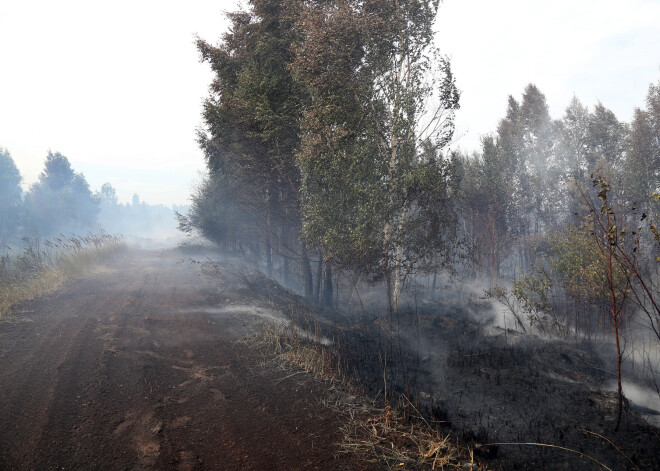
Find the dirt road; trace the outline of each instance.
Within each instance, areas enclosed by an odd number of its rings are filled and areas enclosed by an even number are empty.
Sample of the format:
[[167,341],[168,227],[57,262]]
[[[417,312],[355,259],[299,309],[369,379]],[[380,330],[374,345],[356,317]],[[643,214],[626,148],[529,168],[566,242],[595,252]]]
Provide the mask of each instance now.
[[197,469],[230,470],[323,470],[364,469],[363,465],[342,454],[337,459],[338,418],[317,403],[323,389],[300,374],[287,378],[287,373],[264,365],[263,355],[233,341],[255,324],[255,318],[230,307],[246,301],[199,273],[198,265],[176,263],[182,256],[170,253],[132,252],[124,263],[91,278],[75,281],[55,293],[22,305],[0,323],[0,469],[68,470]]

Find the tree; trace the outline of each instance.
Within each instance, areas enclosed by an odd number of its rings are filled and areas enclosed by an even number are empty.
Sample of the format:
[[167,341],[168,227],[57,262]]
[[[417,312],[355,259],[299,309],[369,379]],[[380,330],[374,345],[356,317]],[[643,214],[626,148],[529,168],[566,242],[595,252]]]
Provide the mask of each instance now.
[[648,292],[646,285],[638,270],[639,242],[639,237],[635,237],[632,244],[625,244],[627,231],[623,221],[617,218],[617,212],[609,201],[608,196],[611,189],[606,180],[597,177],[594,181],[594,186],[598,188],[598,199],[601,203],[599,210],[584,191],[580,189],[582,197],[589,209],[592,226],[591,234],[605,260],[605,266],[601,273],[606,282],[608,298],[608,308],[611,318],[617,353],[618,411],[615,432],[619,428],[622,412],[623,401],[622,378],[621,368],[623,355],[620,339],[620,333],[622,326],[626,321],[624,307],[631,291],[639,299],[638,291],[633,287],[633,281],[641,282],[641,288]]
[[302,43],[292,67],[300,81],[306,83],[310,98],[305,107],[298,161],[303,176],[304,216],[303,232],[307,241],[322,246],[325,259],[362,272],[373,279],[384,279],[388,288],[390,306],[395,311],[407,277],[434,260],[447,247],[453,225],[449,196],[452,190],[452,169],[441,152],[453,135],[453,113],[458,107],[459,96],[448,61],[438,55],[432,44],[433,26],[438,6],[438,1],[387,2],[382,0],[359,2],[341,0],[336,2],[308,4],[303,13],[301,23]]
[[[306,88],[293,78],[289,66],[293,60],[300,6],[299,1],[251,0],[249,10],[230,14],[231,28],[217,48],[200,39],[197,43],[202,59],[210,64],[215,73],[210,96],[205,102],[204,113],[205,128],[199,134],[199,142],[205,153],[210,178],[227,187],[227,192],[236,196],[233,200],[240,212],[258,223],[245,228],[256,232],[244,235],[248,238],[261,240],[266,256],[267,273],[271,276],[273,269],[272,258],[274,247],[283,247],[289,257],[298,246],[300,253],[295,257],[300,260],[306,297],[312,297],[311,270],[306,246],[298,240],[301,223],[300,208],[300,173],[295,163],[295,153],[300,137],[299,125]],[[201,189],[217,188],[216,184],[202,185]],[[201,220],[194,216],[190,222]],[[207,202],[212,198],[201,197]],[[200,210],[208,206],[199,205]]]
[[22,179],[18,170],[8,150],[0,147],[0,201],[3,201],[0,205],[0,245],[5,244],[17,235],[20,224],[20,211],[22,200],[22,191],[20,184]]
[[545,97],[535,85],[529,84],[524,90],[521,103],[509,95],[506,116],[499,122],[495,144],[501,160],[502,169],[508,175],[513,191],[510,197],[511,201],[507,206],[506,221],[509,236],[515,239],[514,244],[517,245],[521,269],[525,269],[533,263],[535,239],[559,218],[565,181],[562,177],[556,153],[556,126],[550,117]]
[[511,180],[512,168],[505,152],[494,136],[487,136],[482,139],[482,153],[463,161],[464,173],[461,180],[462,214],[466,222],[463,226],[469,241],[468,253],[473,265],[473,273],[475,277],[478,270],[485,269],[491,282],[496,282],[500,274],[501,264],[508,254],[514,239],[509,223],[515,188]]
[[646,98],[646,104],[648,116],[653,135],[652,139],[653,159],[656,162],[660,162],[660,80],[655,84],[651,84]]
[[102,207],[113,207],[118,204],[118,200],[115,188],[108,182],[104,183],[99,191],[95,193],[95,197]]
[[258,242],[248,236],[257,233],[255,227],[259,222],[242,211],[236,194],[232,193],[231,186],[217,175],[213,178],[207,176],[191,195],[192,204],[186,215],[176,213],[180,231],[190,234],[196,232],[225,250],[231,252],[256,256]]
[[578,98],[574,96],[565,111],[564,117],[558,124],[558,129],[560,144],[560,150],[564,166],[570,177],[582,180],[592,168],[593,164],[587,156],[590,150],[589,144],[591,117],[588,108],[582,104]]
[[[512,204],[508,216],[508,223],[511,233],[517,240],[529,234],[532,225],[529,214],[531,206],[531,181],[525,165],[525,157],[523,153],[522,128],[520,114],[520,104],[513,96],[509,96],[506,115],[504,119],[500,121],[497,131],[497,145],[501,150],[503,162],[506,162],[506,170],[514,189],[512,196]],[[526,252],[521,246],[519,250],[522,268],[526,266],[524,260]]]
[[629,148],[625,158],[625,173],[624,182],[629,198],[649,212],[651,208],[650,204],[649,195],[660,190],[660,83],[656,85],[651,85],[646,99],[647,105],[646,109],[635,109],[633,120],[630,126],[629,135]]
[[26,234],[31,235],[49,236],[62,232],[74,232],[90,230],[95,227],[97,215],[99,211],[98,202],[92,194],[84,175],[74,172],[68,159],[60,153],[53,153],[49,151],[45,162],[44,169],[40,175],[38,182],[34,183],[26,196],[25,205],[25,222]]
[[73,183],[75,177],[75,173],[71,167],[69,160],[64,156],[58,152],[54,154],[49,150],[44,166],[44,169],[39,176],[39,182],[53,192],[57,193],[63,191]]
[[590,173],[598,173],[597,163],[600,159],[604,159],[609,165],[618,170],[622,170],[623,159],[626,151],[626,135],[628,131],[626,125],[620,122],[612,111],[606,108],[598,101],[589,119],[588,128],[587,151],[586,156],[588,167]]
[[554,151],[555,143],[555,137],[553,123],[549,113],[545,97],[535,85],[530,84],[525,88],[519,114],[522,165],[531,182],[529,188],[530,194],[526,196],[531,198],[529,208],[532,214],[530,230],[532,234],[538,234],[543,232],[545,228],[557,222],[557,218],[561,213],[561,195],[564,194],[562,184],[566,182],[561,177],[561,171]]

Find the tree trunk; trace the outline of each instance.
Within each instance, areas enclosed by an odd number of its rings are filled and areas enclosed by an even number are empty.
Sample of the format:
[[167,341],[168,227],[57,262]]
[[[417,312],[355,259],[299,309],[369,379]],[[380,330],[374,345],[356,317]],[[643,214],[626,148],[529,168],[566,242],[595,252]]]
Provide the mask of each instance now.
[[266,238],[265,243],[267,274],[270,277],[272,277],[273,273],[272,255],[271,232],[271,215],[270,200],[268,209],[267,207],[266,222]]
[[287,229],[285,224],[282,230],[282,239],[284,242],[284,246],[281,250],[282,264],[282,279],[285,285],[285,286],[289,286],[290,280],[290,262],[289,258],[290,254],[288,249],[291,245],[290,246],[289,233]]
[[313,300],[313,284],[311,264],[309,259],[307,250],[305,245],[303,242],[302,246],[301,267],[303,277],[304,293],[305,298],[311,301]]
[[266,255],[267,275],[270,277],[274,276],[273,275],[272,251],[272,249],[270,241],[270,234],[268,234],[266,244]]
[[431,287],[432,293],[432,299],[435,300],[436,298],[437,278],[437,267],[434,272],[433,276],[432,289]]
[[393,305],[393,295],[392,276],[392,272],[388,269],[385,275],[386,286],[388,302],[388,307],[390,315],[390,322],[392,321]]
[[323,274],[322,267],[323,267],[321,254],[319,252],[319,259],[317,264],[317,268],[316,281],[314,291],[314,301],[317,306],[320,302],[321,281]]
[[618,394],[618,408],[616,425],[614,430],[617,431],[620,425],[622,414],[623,400],[622,381],[621,366],[622,360],[622,356],[620,347],[619,332],[619,328],[617,316],[615,316],[614,321],[615,337],[616,341],[617,355],[617,372]]
[[[608,279],[610,290],[612,306],[612,317],[614,325],[614,329],[617,353],[617,372],[618,394],[618,407],[616,424],[614,431],[618,431],[620,424],[622,413],[623,402],[622,379],[621,367],[622,357],[620,346],[619,331],[620,327],[619,316],[621,308],[617,309],[617,301],[614,283],[613,258],[614,246],[610,239],[607,239],[608,247],[608,258],[609,268]],[[608,213],[607,218],[608,228],[613,227]]]
[[400,243],[396,248],[395,263],[394,284],[392,304],[392,308],[394,313],[398,313],[398,305],[399,297],[401,293],[402,289],[402,263],[403,249]]
[[330,261],[327,261],[325,265],[325,274],[323,294],[323,305],[326,306],[331,307],[333,303],[333,290],[332,271],[332,267]]
[[[404,281],[402,277],[403,263],[403,246],[399,243],[396,248],[395,259],[395,273],[392,308],[395,313],[398,313],[398,305],[399,297],[402,291]],[[398,228],[399,234],[403,231],[403,224],[407,214],[407,208],[404,207],[401,214],[401,218],[399,221]]]

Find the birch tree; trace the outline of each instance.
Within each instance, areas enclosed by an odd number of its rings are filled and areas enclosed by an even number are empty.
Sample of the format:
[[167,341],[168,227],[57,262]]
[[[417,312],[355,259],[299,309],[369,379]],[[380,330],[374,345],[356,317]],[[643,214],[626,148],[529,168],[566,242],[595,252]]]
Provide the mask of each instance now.
[[452,138],[454,112],[458,107],[459,96],[448,60],[440,55],[433,45],[433,28],[439,2],[426,0],[396,1],[373,0],[365,2],[340,0],[335,2],[309,3],[303,13],[301,24],[302,43],[292,67],[299,81],[306,83],[310,99],[303,116],[302,137],[298,158],[303,180],[305,238],[323,248],[326,259],[362,272],[371,279],[386,281],[391,310],[396,311],[401,293],[408,277],[430,266],[448,246],[453,219],[450,199],[452,188],[451,165],[443,156],[443,150]]

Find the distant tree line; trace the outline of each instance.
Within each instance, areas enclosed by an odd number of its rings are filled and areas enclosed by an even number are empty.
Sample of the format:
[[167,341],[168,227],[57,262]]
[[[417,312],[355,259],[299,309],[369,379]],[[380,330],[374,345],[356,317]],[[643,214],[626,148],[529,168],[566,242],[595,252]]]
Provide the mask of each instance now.
[[140,202],[138,196],[134,195],[132,204],[124,205],[118,202],[116,191],[110,183],[105,183],[99,191],[93,193],[83,174],[74,171],[67,157],[57,152],[48,152],[43,169],[35,183],[25,192],[21,186],[22,178],[8,150],[0,147],[0,235],[0,246],[20,244],[22,238],[47,238],[61,234],[83,233],[102,229],[113,233],[136,234],[153,233],[155,227],[171,228],[174,223],[174,218],[172,209],[159,205],[155,206]]
[[59,153],[48,152],[43,169],[35,183],[24,194],[20,185],[22,178],[9,152],[5,149],[0,149],[0,188],[3,204],[0,210],[0,244],[8,244],[22,238],[37,235],[46,237],[63,232],[69,233],[87,231],[95,228],[99,210],[98,201],[92,193],[83,174],[74,172],[67,158]]
[[119,203],[114,187],[109,183],[105,183],[95,195],[99,203],[99,210],[98,221],[105,231],[115,234],[121,234],[132,239],[136,237],[147,239],[166,239],[176,234],[176,228],[175,211],[186,211],[188,206],[179,206],[175,205],[171,208],[160,204],[152,205],[140,200],[139,195],[134,194],[130,203],[123,204]]

